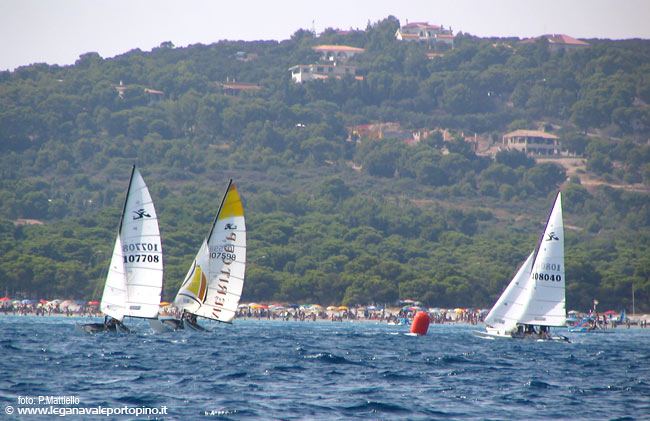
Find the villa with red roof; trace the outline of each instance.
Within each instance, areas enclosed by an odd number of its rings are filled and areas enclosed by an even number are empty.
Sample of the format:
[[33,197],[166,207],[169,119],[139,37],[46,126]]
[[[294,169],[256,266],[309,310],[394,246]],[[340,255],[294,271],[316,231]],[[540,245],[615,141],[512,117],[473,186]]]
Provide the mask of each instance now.
[[544,38],[548,41],[550,50],[551,52],[555,52],[561,50],[567,51],[572,50],[584,48],[590,45],[586,42],[578,40],[567,35],[559,34],[547,34],[538,37],[524,40],[520,43],[525,44],[529,44],[533,43],[542,38]]

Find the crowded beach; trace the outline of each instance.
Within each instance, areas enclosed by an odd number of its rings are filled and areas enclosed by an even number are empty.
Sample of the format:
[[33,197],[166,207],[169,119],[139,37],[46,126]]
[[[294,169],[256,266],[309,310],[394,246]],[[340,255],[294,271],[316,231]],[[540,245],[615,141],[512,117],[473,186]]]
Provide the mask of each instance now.
[[[279,303],[269,304],[249,303],[239,304],[236,319],[291,321],[371,322],[397,324],[410,324],[417,312],[427,312],[432,324],[465,324],[476,325],[482,323],[489,310],[469,308],[426,308],[421,302],[410,300],[398,301],[395,306],[332,306],[324,307],[318,304],[287,304]],[[45,300],[13,299],[4,296],[0,301],[0,314],[48,316],[49,315],[95,317],[102,316],[99,301],[69,300]],[[567,326],[572,326],[585,319],[593,319],[594,323],[605,329],[614,328],[621,325],[629,326],[647,327],[650,318],[649,314],[626,316],[624,312],[607,311],[601,314],[591,312],[584,313],[573,310],[568,313]],[[160,314],[164,316],[178,316],[178,310],[170,302],[162,302]]]

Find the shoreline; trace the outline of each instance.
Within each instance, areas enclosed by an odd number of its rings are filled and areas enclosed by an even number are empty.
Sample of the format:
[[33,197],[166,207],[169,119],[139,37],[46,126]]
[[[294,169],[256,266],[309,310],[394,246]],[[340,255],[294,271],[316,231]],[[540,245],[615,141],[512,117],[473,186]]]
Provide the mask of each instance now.
[[[302,320],[290,318],[287,320],[280,317],[271,318],[263,317],[234,317],[233,324],[239,321],[248,321],[271,322],[277,323],[290,322],[313,323],[317,322],[326,323],[372,323],[399,326],[399,324],[391,323],[386,320],[359,318],[355,318],[336,320],[330,317],[326,318],[318,318],[314,319],[310,317]],[[37,314],[33,312],[23,314],[10,312],[0,312],[0,317],[7,316],[18,318],[23,317],[58,317],[76,319],[87,318],[96,318],[100,319],[104,317],[102,313],[96,314],[84,314],[72,313],[67,315],[63,313],[43,314]],[[473,323],[463,320],[446,320],[443,322],[431,322],[430,325],[462,326],[467,327],[474,327],[480,329],[486,328],[484,322]],[[624,324],[614,327],[610,327],[605,330],[609,331],[613,331],[633,329],[648,329],[637,322],[628,326]],[[408,318],[409,322],[400,326],[410,326],[413,318]],[[558,329],[567,329],[572,326],[566,326]],[[582,333],[590,333],[588,332],[579,332]]]

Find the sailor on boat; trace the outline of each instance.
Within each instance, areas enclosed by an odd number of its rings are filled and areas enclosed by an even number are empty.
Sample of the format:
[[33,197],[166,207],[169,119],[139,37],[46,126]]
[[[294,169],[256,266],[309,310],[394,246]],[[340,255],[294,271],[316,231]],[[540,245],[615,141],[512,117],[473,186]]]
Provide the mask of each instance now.
[[198,324],[196,315],[192,313],[183,311],[183,324],[194,330],[203,331],[207,330],[205,328]]

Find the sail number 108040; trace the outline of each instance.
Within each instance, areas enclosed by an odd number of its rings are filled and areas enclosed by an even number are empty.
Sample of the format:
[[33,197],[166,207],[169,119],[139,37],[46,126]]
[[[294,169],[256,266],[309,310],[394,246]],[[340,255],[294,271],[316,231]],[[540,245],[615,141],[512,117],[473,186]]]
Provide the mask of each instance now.
[[562,276],[558,274],[557,275],[551,274],[551,275],[543,273],[538,273],[536,272],[532,274],[532,276],[535,280],[550,281],[555,281],[559,282],[562,280]]

